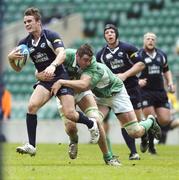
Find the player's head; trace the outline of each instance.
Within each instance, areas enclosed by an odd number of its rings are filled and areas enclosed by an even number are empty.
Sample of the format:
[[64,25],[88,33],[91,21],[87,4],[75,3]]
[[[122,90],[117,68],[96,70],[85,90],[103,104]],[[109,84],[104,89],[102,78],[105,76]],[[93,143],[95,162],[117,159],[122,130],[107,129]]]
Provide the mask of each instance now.
[[93,57],[93,52],[92,47],[88,44],[84,44],[82,45],[77,49],[76,56],[77,64],[81,67],[79,68],[83,69],[90,65]]
[[151,32],[146,32],[148,33],[144,34],[144,40],[143,38],[144,45],[144,49],[145,49],[149,51],[153,51],[155,48],[157,37],[155,33]]
[[116,26],[112,24],[106,24],[104,28],[104,37],[108,44],[113,46],[114,45],[115,45],[119,36],[119,34],[118,30]]
[[104,36],[105,38],[105,34],[107,30],[112,29],[114,30],[116,36],[116,40],[119,36],[119,33],[117,27],[115,25],[111,24],[106,24],[104,28]]
[[41,15],[39,11],[39,9],[33,7],[29,7],[31,8],[26,9],[24,13],[24,22],[26,29],[29,33],[33,33],[33,32],[38,30],[39,28],[40,26],[41,28]]

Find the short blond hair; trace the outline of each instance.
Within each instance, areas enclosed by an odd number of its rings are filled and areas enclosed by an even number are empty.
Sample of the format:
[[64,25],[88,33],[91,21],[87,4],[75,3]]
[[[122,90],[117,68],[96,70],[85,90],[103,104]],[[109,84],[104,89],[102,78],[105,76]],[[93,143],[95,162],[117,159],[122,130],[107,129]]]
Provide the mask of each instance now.
[[156,40],[157,38],[157,37],[155,33],[151,32],[148,32],[144,34],[144,39],[145,39],[149,36],[153,36]]

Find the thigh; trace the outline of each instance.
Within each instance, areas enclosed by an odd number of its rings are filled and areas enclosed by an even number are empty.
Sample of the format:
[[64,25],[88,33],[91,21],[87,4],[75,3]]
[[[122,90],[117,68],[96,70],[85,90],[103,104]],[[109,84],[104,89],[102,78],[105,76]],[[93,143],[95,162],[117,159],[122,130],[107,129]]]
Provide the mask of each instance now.
[[137,121],[137,118],[134,111],[131,111],[122,113],[116,115],[122,127],[127,124],[131,122],[133,122]]
[[147,107],[143,108],[143,112],[145,119],[148,115],[152,114],[151,115],[155,116],[156,115],[155,108],[152,106]]
[[29,105],[31,106],[35,106],[40,108],[41,107],[51,98],[51,95],[49,91],[44,87],[40,85],[37,85],[32,94],[29,101]]
[[80,108],[84,113],[86,109],[92,107],[96,107],[97,109],[97,105],[93,95],[91,94],[87,94],[89,95],[86,95],[77,103]]
[[168,109],[163,107],[159,107],[161,108],[156,108],[156,111],[155,109],[157,117],[159,124],[163,125],[167,125],[171,120],[171,118],[170,109]]
[[107,116],[110,110],[110,108],[108,106],[98,105],[98,108],[99,110],[102,114],[104,118]]
[[68,112],[76,110],[75,109],[75,103],[74,96],[68,94],[66,95],[58,96],[58,97],[60,100],[62,106],[62,110],[66,115],[65,111],[66,113],[68,110]]
[[138,122],[140,122],[143,118],[143,113],[141,108],[139,109],[134,109]]

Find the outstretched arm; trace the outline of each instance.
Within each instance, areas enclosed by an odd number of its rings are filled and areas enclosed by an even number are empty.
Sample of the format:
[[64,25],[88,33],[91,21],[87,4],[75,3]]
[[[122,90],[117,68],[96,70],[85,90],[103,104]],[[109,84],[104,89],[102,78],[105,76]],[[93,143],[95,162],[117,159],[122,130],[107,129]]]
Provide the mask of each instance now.
[[57,91],[62,87],[60,86],[66,86],[74,89],[75,91],[80,92],[85,91],[90,89],[90,85],[91,77],[85,74],[84,76],[83,74],[79,80],[67,80],[61,79],[54,83],[51,89],[52,89],[51,92],[52,94],[56,95]]
[[134,76],[138,74],[140,72],[145,68],[145,64],[143,62],[139,62],[135,64],[134,63],[133,67],[132,67],[128,70],[126,72],[117,74],[117,75],[120,79],[124,81],[128,78],[132,76]]

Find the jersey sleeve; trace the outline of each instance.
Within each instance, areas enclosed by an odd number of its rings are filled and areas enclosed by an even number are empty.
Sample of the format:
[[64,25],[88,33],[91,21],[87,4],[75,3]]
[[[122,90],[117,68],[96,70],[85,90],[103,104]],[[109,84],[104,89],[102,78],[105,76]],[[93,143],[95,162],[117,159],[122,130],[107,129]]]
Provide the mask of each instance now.
[[96,55],[96,60],[97,62],[101,62],[100,58],[101,60],[101,54],[102,54],[101,50],[97,52]]
[[60,36],[59,34],[58,36],[58,33],[50,31],[49,32],[47,35],[48,37],[47,38],[51,43],[54,49],[61,47],[64,47],[64,44]]
[[134,64],[138,62],[143,62],[143,60],[138,51],[138,48],[134,47],[136,46],[130,45],[128,44],[126,47],[128,55],[131,60]]

